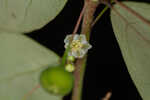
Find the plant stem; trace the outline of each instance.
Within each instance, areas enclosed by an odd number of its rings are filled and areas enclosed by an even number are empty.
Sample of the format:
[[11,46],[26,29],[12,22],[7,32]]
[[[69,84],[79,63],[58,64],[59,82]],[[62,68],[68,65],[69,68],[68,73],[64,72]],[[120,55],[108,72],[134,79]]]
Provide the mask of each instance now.
[[[81,59],[77,59],[75,66],[76,64],[76,69],[74,73],[75,79],[74,87],[72,96],[72,100],[81,100],[82,96],[82,87],[84,75],[85,70],[86,66],[86,62],[87,56],[86,56]],[[85,0],[85,4],[84,5],[86,9],[85,8],[83,20],[81,33],[84,34],[86,34],[88,40],[89,40],[91,31],[91,27],[92,29],[91,25],[93,21],[93,15],[95,11],[98,4],[97,2],[93,2],[92,0]]]
[[93,27],[97,22],[107,10],[109,7],[107,5],[100,13],[93,22],[92,25]]
[[73,34],[72,32],[73,35],[76,34],[80,24],[85,10],[85,4],[84,7],[83,6],[81,13],[80,11],[80,15],[74,29]]
[[82,92],[82,88],[83,78],[85,70],[86,62],[86,55],[85,57],[79,60],[77,60],[76,65],[76,69],[74,73],[75,79],[74,87],[72,96],[72,100],[81,100]]
[[69,49],[70,51],[69,45],[67,49],[66,47],[66,49],[63,56],[61,60],[61,66],[64,67],[66,63],[68,55]]
[[[99,14],[93,22],[92,25],[93,27],[95,25],[105,12],[108,10],[109,6],[106,5],[105,7]],[[110,3],[113,3],[115,1],[111,0]],[[104,2],[105,2],[105,1],[104,0]],[[101,1],[101,3],[102,3],[102,2]]]

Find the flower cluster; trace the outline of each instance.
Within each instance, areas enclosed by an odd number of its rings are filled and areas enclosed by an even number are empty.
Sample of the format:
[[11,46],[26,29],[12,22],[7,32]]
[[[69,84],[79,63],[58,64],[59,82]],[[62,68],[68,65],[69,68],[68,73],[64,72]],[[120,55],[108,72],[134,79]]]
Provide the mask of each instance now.
[[67,35],[64,41],[65,43],[65,47],[66,49],[69,45],[70,47],[70,49],[68,53],[68,56],[72,56],[76,58],[82,58],[92,46],[90,45],[86,39],[86,36],[82,34],[80,35],[77,34],[73,35]]

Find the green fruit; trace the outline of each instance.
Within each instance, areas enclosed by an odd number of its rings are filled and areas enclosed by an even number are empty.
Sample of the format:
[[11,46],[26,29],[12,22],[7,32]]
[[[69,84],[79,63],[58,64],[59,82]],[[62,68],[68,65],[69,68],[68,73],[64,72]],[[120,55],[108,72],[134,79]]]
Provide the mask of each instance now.
[[50,93],[52,93],[56,95],[60,95],[62,96],[66,95],[71,92],[72,88],[73,88],[74,78],[72,74],[73,73],[68,72],[62,67],[49,67],[48,69],[44,70],[41,74],[40,78],[40,82],[43,88],[49,92]]

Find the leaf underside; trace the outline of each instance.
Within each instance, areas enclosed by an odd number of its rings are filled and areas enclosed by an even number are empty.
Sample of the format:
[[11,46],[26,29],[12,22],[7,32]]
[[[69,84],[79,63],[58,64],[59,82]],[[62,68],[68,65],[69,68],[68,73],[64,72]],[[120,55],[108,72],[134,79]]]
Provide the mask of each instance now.
[[25,33],[30,32],[34,30],[42,28],[45,25],[50,21],[54,19],[57,16],[64,6],[66,4],[67,0],[0,0],[0,31],[12,33]]
[[31,39],[23,35],[16,34],[18,35],[7,33],[0,33],[0,80],[0,99],[3,100],[61,100],[61,98],[60,96],[56,96],[49,94],[42,89],[41,87],[34,91],[29,97],[25,99],[24,96],[27,94],[34,88],[38,85],[39,85],[39,76],[40,72],[49,66],[58,64],[59,57],[53,52],[42,46],[37,43]]
[[68,1],[66,0],[0,0],[0,55],[0,99],[5,100],[60,100],[63,98],[62,97],[49,94],[42,89],[41,87],[30,93],[30,91],[34,90],[34,88],[40,84],[39,81],[39,76],[41,72],[41,71],[50,66],[52,66],[58,64],[58,61],[59,57],[53,52],[42,46],[31,39],[23,35],[20,35],[20,33],[27,33],[41,28],[56,17],[62,9],[66,3]]
[[[121,16],[117,14],[114,10],[111,10],[111,19],[114,32],[119,44],[125,61],[129,72],[139,92],[144,100],[150,100],[150,94],[149,96],[150,90],[150,26],[136,16],[132,14],[128,11],[124,9],[124,8],[117,4],[114,5],[114,6],[117,11],[121,14]],[[127,1],[125,2],[121,2],[126,5],[135,11],[146,19],[150,21],[150,4],[145,3],[131,2]]]

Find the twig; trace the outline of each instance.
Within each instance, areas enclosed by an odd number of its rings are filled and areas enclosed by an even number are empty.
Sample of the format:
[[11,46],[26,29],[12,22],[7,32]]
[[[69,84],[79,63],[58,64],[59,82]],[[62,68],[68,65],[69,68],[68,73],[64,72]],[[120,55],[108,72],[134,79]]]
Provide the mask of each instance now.
[[[82,87],[84,74],[86,66],[86,62],[87,56],[86,56],[81,59],[77,59],[76,63],[75,66],[76,64],[76,69],[74,73],[75,79],[74,87],[73,89],[72,100],[81,100],[82,94]],[[89,38],[91,30],[91,25],[93,21],[93,15],[96,9],[97,5],[97,3],[96,3],[91,0],[85,0],[85,4],[84,5],[86,9],[85,8],[83,20],[81,33],[86,35],[88,40],[89,40]]]
[[[99,14],[94,21],[93,20],[92,27],[93,27],[102,16],[108,9],[110,7],[106,6]],[[101,3],[107,4],[105,3],[110,4],[108,3],[110,2],[106,1],[101,0]],[[113,3],[113,0],[111,0],[110,3]]]
[[85,4],[81,11],[80,15],[75,26],[73,33],[72,32],[73,35],[76,34],[80,24],[84,13],[85,8]]
[[93,22],[92,24],[92,28],[102,16],[107,10],[109,7],[107,5],[100,13]]
[[109,100],[111,97],[112,96],[112,92],[107,92],[107,93],[104,98],[101,99],[103,100]]

